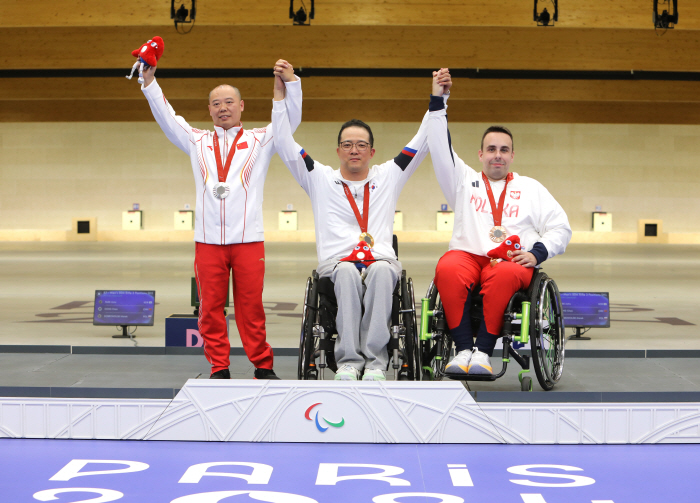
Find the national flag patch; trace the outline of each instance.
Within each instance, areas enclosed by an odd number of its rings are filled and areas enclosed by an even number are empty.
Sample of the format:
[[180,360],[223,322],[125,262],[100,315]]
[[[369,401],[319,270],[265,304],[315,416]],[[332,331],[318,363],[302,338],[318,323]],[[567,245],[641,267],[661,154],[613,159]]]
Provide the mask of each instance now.
[[394,162],[399,166],[402,171],[406,169],[406,168],[410,163],[413,159],[417,151],[407,146],[399,153],[399,155],[394,158]]
[[246,141],[237,144],[237,149],[240,150],[247,149],[248,147],[248,145]]
[[307,171],[311,172],[314,168],[314,162],[310,155],[307,154],[303,148],[300,152],[300,154],[305,163],[307,170]]

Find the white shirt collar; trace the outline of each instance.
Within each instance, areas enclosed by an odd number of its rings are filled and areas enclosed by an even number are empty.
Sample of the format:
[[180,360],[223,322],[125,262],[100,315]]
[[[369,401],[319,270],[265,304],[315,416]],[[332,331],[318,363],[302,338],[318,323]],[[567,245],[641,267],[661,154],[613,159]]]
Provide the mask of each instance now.
[[237,135],[239,131],[242,127],[242,123],[241,125],[229,128],[230,129],[226,130],[220,126],[214,125],[215,132],[219,138],[223,138],[226,133],[229,137],[233,139]]
[[367,177],[363,180],[359,181],[355,181],[347,180],[342,176],[340,169],[334,170],[334,174],[337,179],[344,182],[351,184],[364,184],[370,181],[374,178],[376,173],[375,166],[371,166],[369,170]]

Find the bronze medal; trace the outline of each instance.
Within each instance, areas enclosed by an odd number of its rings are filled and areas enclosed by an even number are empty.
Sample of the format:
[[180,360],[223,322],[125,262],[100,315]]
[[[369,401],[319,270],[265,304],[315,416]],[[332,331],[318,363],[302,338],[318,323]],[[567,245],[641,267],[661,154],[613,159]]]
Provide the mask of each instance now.
[[510,172],[505,179],[505,185],[499,199],[498,205],[496,204],[489,181],[485,174],[482,171],[482,177],[492,210],[492,214],[494,225],[489,232],[489,236],[492,241],[496,243],[501,243],[507,238],[507,232],[504,226],[501,225],[505,197],[509,181],[513,180],[513,176]]
[[364,232],[360,234],[359,239],[361,242],[365,242],[370,246],[368,247],[373,248],[374,244],[374,240],[372,236],[368,233]]
[[494,226],[489,232],[489,237],[493,242],[500,243],[504,241],[507,237],[507,233],[505,227],[501,226]]
[[347,185],[348,184],[342,183],[345,194],[358,222],[361,232],[359,239],[360,243],[366,243],[371,249],[374,245],[374,238],[367,232],[369,211],[369,199],[370,195],[369,186],[369,182],[366,183],[364,187],[363,214],[361,215],[352,195]]

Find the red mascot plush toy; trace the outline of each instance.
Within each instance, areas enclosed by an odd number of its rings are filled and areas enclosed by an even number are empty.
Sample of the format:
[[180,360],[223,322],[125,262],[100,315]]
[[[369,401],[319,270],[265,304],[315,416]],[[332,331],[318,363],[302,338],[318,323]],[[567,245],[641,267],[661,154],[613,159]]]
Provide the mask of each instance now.
[[156,66],[158,61],[162,55],[164,50],[164,43],[161,37],[156,36],[149,40],[136,50],[132,51],[132,55],[138,59],[133,66],[130,74],[125,77],[130,80],[138,67],[139,72],[138,82],[143,85],[144,81],[143,76],[142,76],[144,65],[147,65],[152,67]]
[[372,254],[371,249],[366,241],[360,241],[349,256],[340,260],[354,262],[359,271],[371,265],[375,260]]
[[513,235],[506,238],[507,239],[496,248],[488,252],[487,256],[491,258],[491,265],[492,267],[496,265],[499,259],[511,261],[514,256],[513,252],[521,249],[520,240],[518,235]]

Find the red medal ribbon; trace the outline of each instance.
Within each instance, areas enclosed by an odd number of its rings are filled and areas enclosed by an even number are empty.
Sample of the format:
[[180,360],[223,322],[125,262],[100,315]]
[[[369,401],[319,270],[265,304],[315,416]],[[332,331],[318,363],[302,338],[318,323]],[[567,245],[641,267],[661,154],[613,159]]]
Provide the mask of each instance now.
[[225,182],[227,178],[233,156],[234,156],[238,142],[243,132],[243,128],[241,127],[234,140],[232,149],[230,149],[227,157],[225,166],[222,165],[221,155],[220,152],[217,132],[214,130],[213,142],[217,166],[218,176],[219,182]]
[[343,181],[342,183],[343,187],[348,200],[354,212],[362,233],[367,232],[368,222],[369,196],[369,182],[366,183],[364,187],[363,216],[360,215],[358,207],[355,202],[351,192],[347,185]]
[[508,173],[503,191],[500,196],[498,206],[496,206],[495,199],[487,176],[482,171],[482,176],[490,203],[494,222],[494,226],[498,227],[501,226],[502,215],[508,182],[513,179],[512,173]]

